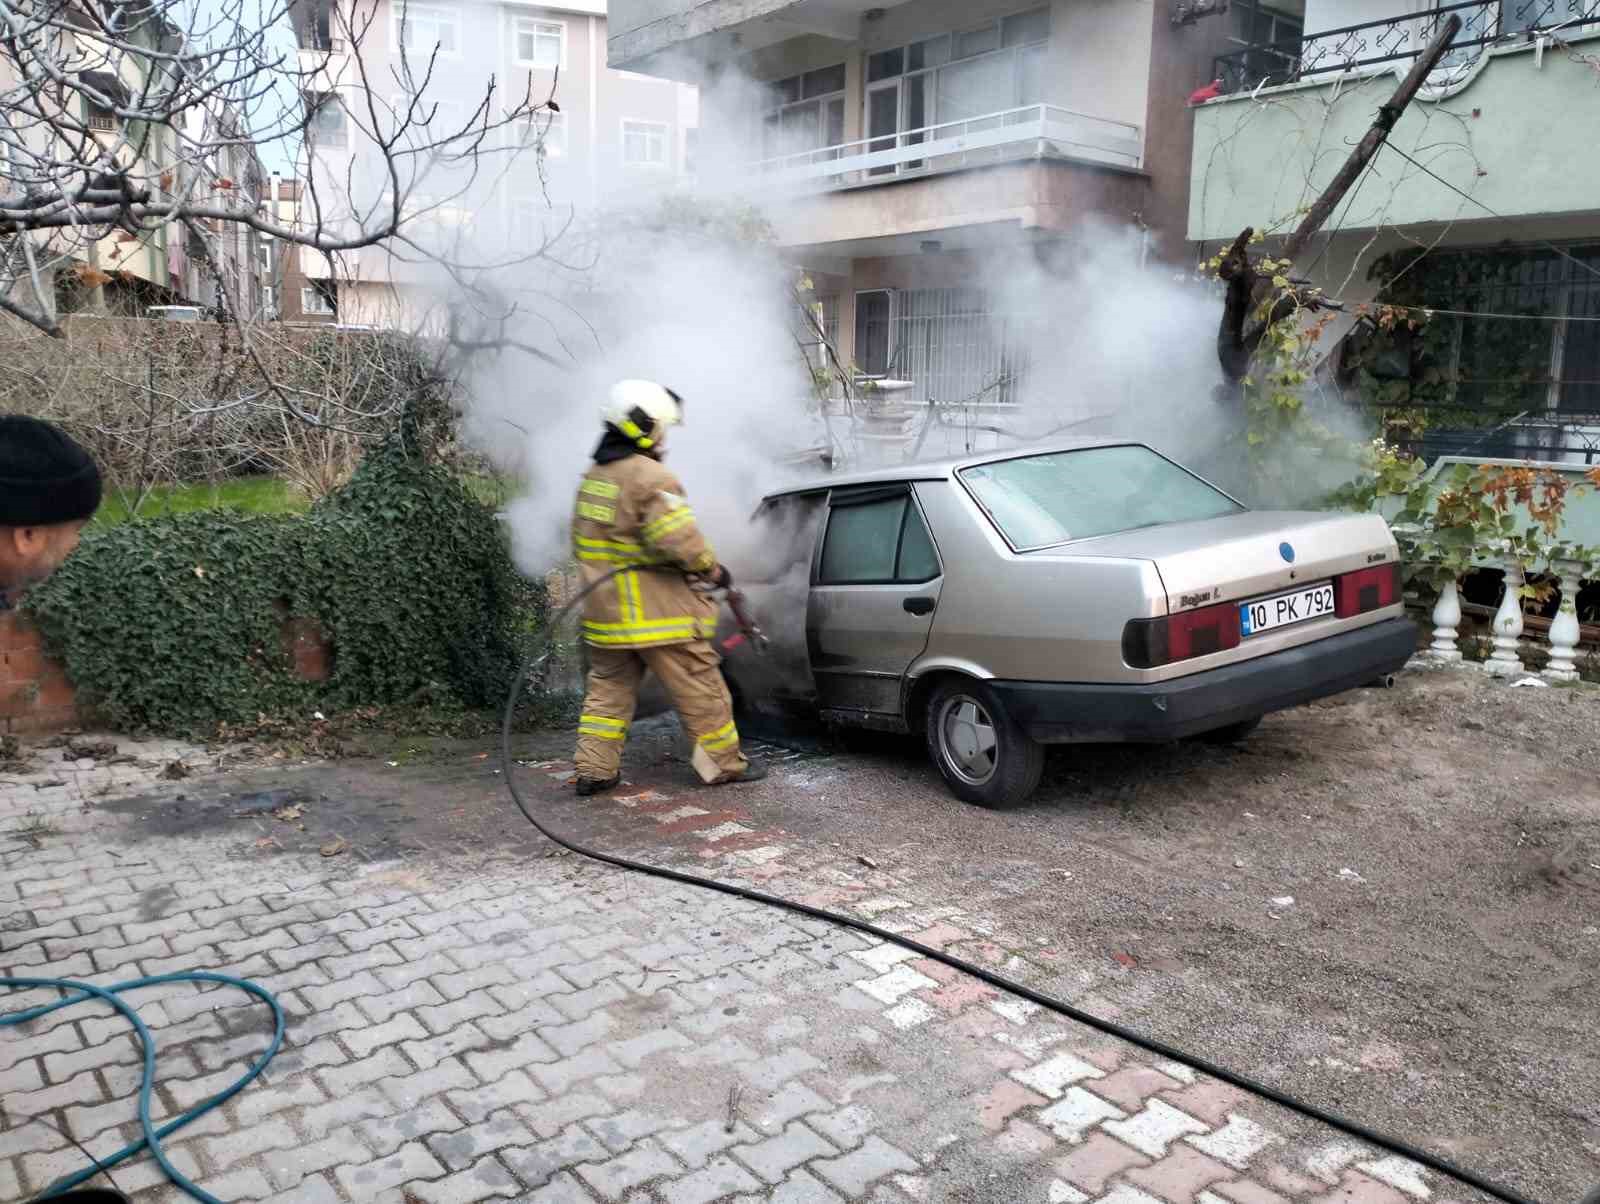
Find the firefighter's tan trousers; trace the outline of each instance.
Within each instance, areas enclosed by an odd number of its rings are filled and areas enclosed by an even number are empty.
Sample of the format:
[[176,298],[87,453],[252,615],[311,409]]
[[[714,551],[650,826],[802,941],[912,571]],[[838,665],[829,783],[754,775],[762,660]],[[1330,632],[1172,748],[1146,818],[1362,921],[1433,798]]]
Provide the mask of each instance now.
[[582,711],[575,762],[579,778],[605,781],[618,774],[623,746],[635,710],[639,688],[647,668],[658,677],[670,694],[684,728],[696,744],[696,768],[709,782],[742,773],[748,763],[742,754],[732,714],[730,694],[720,672],[718,655],[707,641],[635,649],[588,646],[590,668]]

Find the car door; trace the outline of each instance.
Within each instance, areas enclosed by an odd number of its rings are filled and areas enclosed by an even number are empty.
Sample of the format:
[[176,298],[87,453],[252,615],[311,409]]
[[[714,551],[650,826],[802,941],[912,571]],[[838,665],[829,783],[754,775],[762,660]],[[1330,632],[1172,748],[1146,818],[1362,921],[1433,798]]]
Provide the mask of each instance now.
[[910,664],[927,645],[942,582],[941,564],[925,518],[909,485],[899,483],[835,490],[830,494],[827,521],[815,560],[807,610],[807,645],[820,708],[863,722],[900,716],[901,682]]

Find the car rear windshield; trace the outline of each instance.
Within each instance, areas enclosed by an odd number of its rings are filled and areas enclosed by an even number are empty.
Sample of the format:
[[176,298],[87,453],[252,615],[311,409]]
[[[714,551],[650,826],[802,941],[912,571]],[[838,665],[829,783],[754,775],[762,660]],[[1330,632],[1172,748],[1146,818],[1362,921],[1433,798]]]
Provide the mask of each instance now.
[[1187,471],[1144,446],[1130,445],[1063,451],[995,462],[961,470],[960,477],[1014,549],[1025,550],[1161,524],[1208,519],[1240,512],[1244,508]]

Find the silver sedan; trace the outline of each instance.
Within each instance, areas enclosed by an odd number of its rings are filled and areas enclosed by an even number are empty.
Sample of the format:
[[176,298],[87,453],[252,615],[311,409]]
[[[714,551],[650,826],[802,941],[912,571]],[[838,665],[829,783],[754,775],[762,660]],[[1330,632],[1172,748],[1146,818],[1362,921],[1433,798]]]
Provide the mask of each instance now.
[[778,642],[772,658],[731,657],[724,670],[743,710],[811,711],[831,725],[925,734],[930,754],[956,796],[985,806],[1017,802],[1037,787],[1046,743],[1243,739],[1265,714],[1364,684],[1401,667],[1416,647],[1415,626],[1403,615],[1396,544],[1379,516],[1316,512],[1256,512],[1140,442],[1076,441],[839,476],[770,495],[757,511],[771,554],[749,592]]

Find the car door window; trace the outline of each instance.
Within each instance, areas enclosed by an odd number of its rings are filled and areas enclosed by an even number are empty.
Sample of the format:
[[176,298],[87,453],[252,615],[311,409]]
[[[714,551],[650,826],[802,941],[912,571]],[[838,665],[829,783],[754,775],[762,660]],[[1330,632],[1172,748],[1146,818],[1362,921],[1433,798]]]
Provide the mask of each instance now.
[[820,585],[908,583],[926,582],[939,575],[939,563],[927,527],[906,492],[887,497],[832,506],[822,552],[819,580]]
[[931,580],[940,574],[938,558],[927,528],[916,506],[907,504],[900,544],[896,576],[898,582],[919,583]]
[[836,506],[832,509],[823,548],[820,578],[821,584],[853,584],[890,582],[894,579],[898,542],[908,498],[903,494],[889,498],[852,505]]

